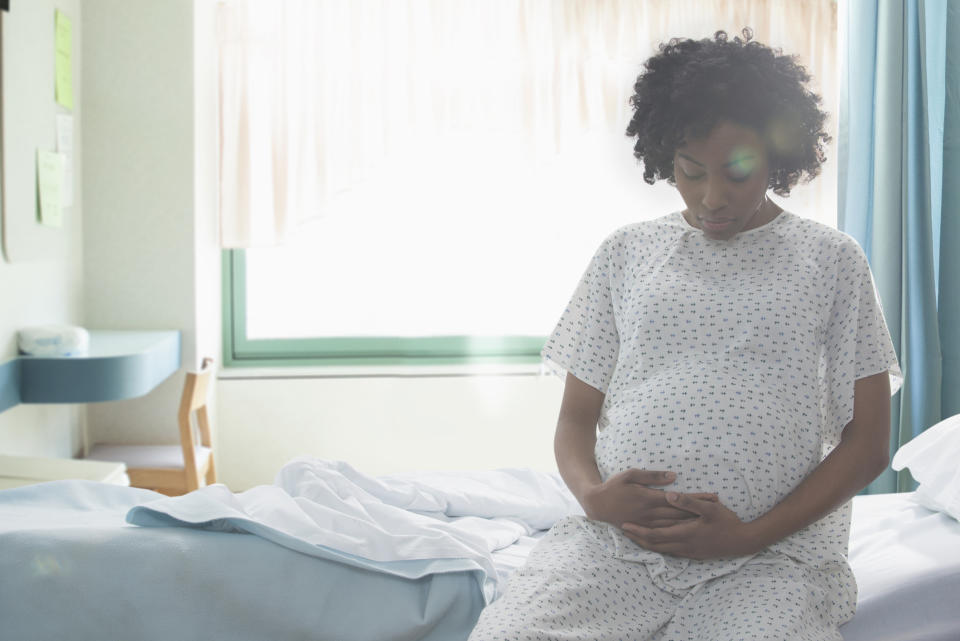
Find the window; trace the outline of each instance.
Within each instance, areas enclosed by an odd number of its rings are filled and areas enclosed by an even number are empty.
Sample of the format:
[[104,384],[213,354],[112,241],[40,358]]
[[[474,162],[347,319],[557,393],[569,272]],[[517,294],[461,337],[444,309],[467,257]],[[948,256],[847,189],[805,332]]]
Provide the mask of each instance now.
[[[695,3],[640,1],[631,3],[469,2],[324,2],[289,4],[272,25],[285,50],[269,59],[302,83],[280,110],[276,66],[264,65],[272,84],[249,82],[250,92],[271,90],[272,111],[259,103],[264,118],[285,114],[284,136],[297,124],[304,133],[284,147],[285,169],[304,168],[308,190],[285,187],[284,198],[301,204],[282,244],[225,251],[225,312],[227,364],[534,362],[596,247],[616,227],[682,209],[681,199],[668,184],[645,185],[625,133],[633,78],[666,33],[706,37],[720,24],[758,24],[756,15],[739,15],[730,7],[772,11],[762,3]],[[806,21],[826,22],[828,45],[810,41],[810,24],[790,25],[791,15],[766,21],[785,49],[817,56],[809,65],[832,112],[836,9],[830,1],[803,4]],[[835,225],[835,174],[829,166],[811,187],[796,189],[786,207]],[[276,181],[276,168],[255,166],[277,152],[269,143],[251,158],[251,185],[265,175]],[[235,67],[221,65],[222,120],[230,124],[234,93],[223,85]],[[249,50],[263,53],[272,43],[261,21],[247,17],[261,29]],[[221,37],[221,61],[227,47],[241,46],[237,36]],[[235,161],[228,144],[221,144],[223,165]],[[265,187],[254,207],[268,207]]]

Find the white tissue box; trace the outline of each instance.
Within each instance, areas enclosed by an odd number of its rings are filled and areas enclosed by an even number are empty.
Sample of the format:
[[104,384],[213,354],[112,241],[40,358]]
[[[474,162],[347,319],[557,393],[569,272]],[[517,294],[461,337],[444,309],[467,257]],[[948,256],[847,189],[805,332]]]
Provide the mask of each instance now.
[[21,353],[33,356],[77,356],[86,354],[89,348],[90,337],[88,331],[81,327],[67,326],[44,326],[21,329],[18,333],[18,345]]

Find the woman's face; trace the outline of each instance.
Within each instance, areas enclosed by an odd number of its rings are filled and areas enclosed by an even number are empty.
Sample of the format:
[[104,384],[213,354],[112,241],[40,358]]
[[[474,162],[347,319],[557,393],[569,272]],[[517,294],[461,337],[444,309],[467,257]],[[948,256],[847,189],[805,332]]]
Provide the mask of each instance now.
[[720,121],[705,138],[689,138],[676,150],[674,158],[674,174],[677,188],[687,207],[683,214],[689,224],[702,230],[708,236],[715,239],[729,239],[739,232],[754,228],[773,220],[781,209],[766,198],[769,172],[766,148],[757,131],[728,121]]

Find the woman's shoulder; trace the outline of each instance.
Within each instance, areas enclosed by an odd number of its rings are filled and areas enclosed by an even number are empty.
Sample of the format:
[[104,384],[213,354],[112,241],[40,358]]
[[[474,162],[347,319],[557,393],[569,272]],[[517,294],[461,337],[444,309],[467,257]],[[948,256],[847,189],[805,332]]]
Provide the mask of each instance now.
[[648,246],[652,243],[669,242],[675,237],[681,235],[685,229],[682,216],[678,211],[656,218],[630,223],[617,228],[605,238],[604,245],[621,247],[643,245]]
[[785,211],[780,214],[785,217],[784,224],[780,227],[784,234],[790,238],[793,243],[801,245],[807,244],[812,249],[840,258],[844,256],[855,257],[863,255],[863,251],[857,240],[847,233],[817,220]]
[[597,251],[597,256],[603,256],[608,263],[622,269],[630,265],[634,269],[662,252],[665,247],[675,243],[684,234],[684,230],[677,222],[678,218],[682,220],[682,216],[677,213],[646,220],[622,225],[606,236]]

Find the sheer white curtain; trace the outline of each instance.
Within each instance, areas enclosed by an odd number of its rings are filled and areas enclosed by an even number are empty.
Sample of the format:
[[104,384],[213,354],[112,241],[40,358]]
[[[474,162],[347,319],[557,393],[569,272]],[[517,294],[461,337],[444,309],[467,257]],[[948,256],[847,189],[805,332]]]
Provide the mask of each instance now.
[[[551,164],[559,154],[578,148],[585,135],[623,137],[633,77],[658,43],[673,36],[704,37],[721,28],[735,34],[745,25],[753,28],[757,39],[799,55],[813,75],[831,113],[836,99],[836,8],[831,0],[225,0],[220,6],[220,202],[222,247],[241,248],[278,245],[291,238],[301,223],[333,212],[339,195],[359,189],[378,189],[376,181],[399,163],[456,164],[464,171],[480,172],[499,158],[525,166]],[[805,198],[810,209],[835,221],[835,172],[827,171]]]

